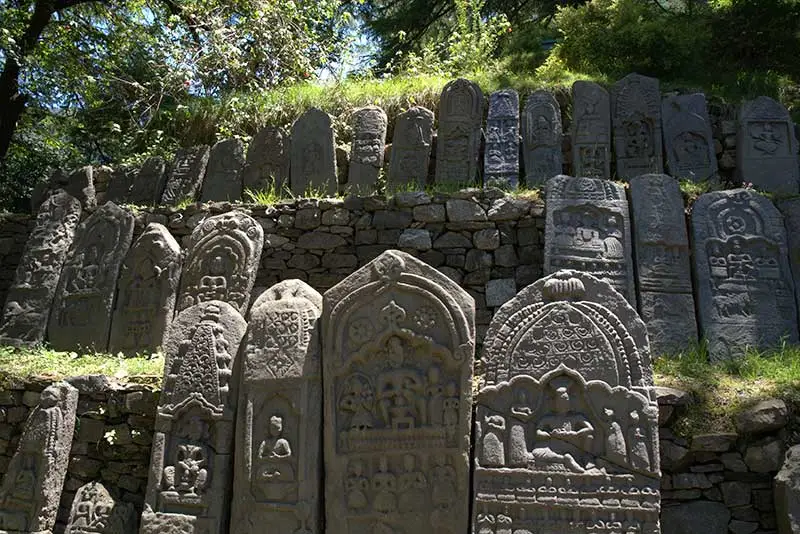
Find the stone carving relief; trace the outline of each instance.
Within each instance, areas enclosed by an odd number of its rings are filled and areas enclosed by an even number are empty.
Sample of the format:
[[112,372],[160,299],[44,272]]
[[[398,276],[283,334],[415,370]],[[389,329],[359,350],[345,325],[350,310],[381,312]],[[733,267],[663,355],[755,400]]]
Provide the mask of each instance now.
[[614,147],[616,159],[616,177],[626,180],[644,174],[663,173],[661,117],[661,98],[658,80],[633,73],[616,82],[612,88],[612,117],[614,136]]
[[293,123],[291,131],[291,191],[296,197],[306,194],[310,188],[328,196],[333,196],[337,191],[337,174],[335,152],[335,136],[330,115],[316,108],[310,108]]
[[662,113],[664,133],[664,142],[668,168],[671,174],[678,179],[687,178],[697,182],[708,180],[717,180],[718,167],[710,121],[706,107],[706,99],[703,93],[671,96],[662,100]]
[[101,482],[90,482],[79,488],[75,494],[65,534],[132,534],[136,532],[136,518],[132,503],[124,503],[114,498]]
[[378,176],[384,162],[384,156],[386,132],[388,120],[386,114],[381,108],[374,106],[369,106],[352,111],[353,140],[350,157],[347,191],[353,194],[368,195],[373,194],[376,190]]
[[439,107],[439,123],[437,143],[435,182],[443,184],[476,184],[478,172],[478,161],[481,139],[481,129],[484,105],[482,92],[477,84],[465,79],[458,79],[449,82],[442,90]]
[[562,173],[563,159],[561,147],[562,141],[562,126],[560,106],[552,93],[539,89],[527,97],[522,119],[524,156],[526,175],[526,185],[531,186],[544,183],[551,178]]
[[243,169],[243,188],[255,191],[260,191],[272,188],[277,192],[283,191],[289,184],[289,166],[290,140],[288,134],[281,128],[270,126],[265,126],[253,138],[248,147],[245,165]]
[[572,87],[573,107],[572,134],[572,153],[573,175],[581,177],[611,179],[610,163],[611,159],[611,129],[610,98],[608,92],[602,87],[594,82],[582,81],[576,81]]
[[195,147],[178,149],[172,162],[170,174],[167,180],[161,200],[161,204],[174,205],[187,199],[194,201],[202,185],[210,155],[210,148],[206,145],[195,146]]
[[433,112],[423,107],[413,107],[396,116],[391,153],[391,159],[388,171],[387,184],[387,190],[391,192],[404,187],[408,184],[417,184],[420,188],[427,183],[428,173],[431,151],[434,116]]
[[244,144],[240,139],[232,138],[218,141],[211,149],[205,178],[203,182],[201,198],[202,201],[234,201],[242,199],[242,169],[245,163]]
[[510,90],[501,90],[490,94],[486,133],[486,143],[484,161],[484,184],[488,186],[492,185],[509,186],[515,189],[519,183],[519,146],[520,142],[519,123],[519,97],[516,91]]
[[800,197],[794,197],[777,201],[777,206],[783,216],[787,235],[787,242],[789,254],[789,259],[795,290],[795,295],[799,313],[800,311]]
[[164,161],[161,157],[151,157],[145,161],[133,180],[127,199],[130,203],[140,205],[152,205],[160,202],[165,187],[166,175],[166,165]]

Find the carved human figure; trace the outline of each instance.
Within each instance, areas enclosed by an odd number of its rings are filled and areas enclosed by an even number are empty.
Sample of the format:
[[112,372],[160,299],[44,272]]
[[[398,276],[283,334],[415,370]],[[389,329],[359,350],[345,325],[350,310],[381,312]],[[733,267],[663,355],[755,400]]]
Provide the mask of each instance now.
[[609,423],[609,427],[606,439],[606,457],[611,461],[625,466],[627,462],[627,448],[624,433],[620,424],[616,418],[614,409],[610,407],[604,407],[604,413]]
[[370,486],[369,480],[364,475],[364,465],[362,460],[351,460],[348,465],[348,474],[345,482],[346,500],[348,509],[352,511],[362,511],[366,510],[369,504],[367,496]]
[[452,432],[458,424],[459,416],[458,417],[459,407],[459,398],[456,384],[453,382],[449,382],[445,389],[446,396],[443,402],[443,421],[445,428]]
[[506,421],[502,416],[496,415],[492,415],[485,418],[487,430],[483,438],[483,445],[481,465],[487,467],[505,467],[505,450],[503,442],[503,435],[506,429]]
[[373,506],[373,510],[379,513],[386,514],[395,512],[397,508],[397,481],[395,475],[389,472],[386,457],[381,457],[378,472],[373,475],[372,482],[372,491],[374,495]]
[[208,481],[207,456],[203,446],[187,443],[177,445],[177,461],[175,466],[168,466],[164,468],[164,484],[166,491],[175,491],[190,496],[196,496],[204,491]]
[[418,470],[416,466],[416,459],[412,454],[406,454],[403,459],[404,471],[398,476],[398,510],[402,513],[413,513],[423,509],[426,503],[427,493],[427,480],[424,473]]
[[650,461],[647,446],[647,437],[640,422],[640,414],[638,410],[633,410],[629,413],[630,421],[630,425],[628,429],[628,441],[630,449],[630,461],[634,468],[640,469],[646,471],[650,469]]
[[424,400],[422,395],[423,385],[417,374],[409,370],[401,368],[386,372],[379,377],[378,388],[378,402],[382,417],[389,427],[397,429],[412,428],[422,425],[424,410]]
[[283,417],[274,414],[270,419],[268,437],[260,443],[257,454],[258,466],[258,478],[265,487],[265,492],[268,498],[280,498],[284,497],[289,487],[295,480],[296,475],[293,465],[293,452],[289,440],[284,436]]
[[374,400],[374,394],[371,386],[363,376],[353,375],[346,382],[345,389],[339,404],[340,410],[351,413],[349,429],[365,430],[373,428],[374,424],[373,418]]
[[445,387],[441,380],[441,371],[437,366],[433,366],[428,369],[428,378],[426,390],[428,424],[431,426],[442,426],[444,413]]

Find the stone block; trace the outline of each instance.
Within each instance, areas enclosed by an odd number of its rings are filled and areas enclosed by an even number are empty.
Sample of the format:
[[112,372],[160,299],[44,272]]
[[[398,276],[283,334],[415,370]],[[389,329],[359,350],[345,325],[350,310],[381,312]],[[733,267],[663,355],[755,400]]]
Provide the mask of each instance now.
[[766,399],[759,402],[755,405],[737,414],[735,420],[737,431],[744,434],[753,434],[774,431],[784,427],[788,422],[788,409],[784,401],[779,399]]
[[397,242],[397,246],[400,248],[409,248],[422,251],[430,249],[432,247],[430,231],[423,229],[416,229],[410,228],[405,230],[404,229]]

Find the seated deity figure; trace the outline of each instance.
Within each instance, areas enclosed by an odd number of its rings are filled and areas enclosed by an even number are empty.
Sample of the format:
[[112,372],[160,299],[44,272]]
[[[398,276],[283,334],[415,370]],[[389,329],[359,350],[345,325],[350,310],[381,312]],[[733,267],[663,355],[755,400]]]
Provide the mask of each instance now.
[[265,487],[265,491],[270,498],[282,498],[295,480],[295,472],[292,462],[293,452],[289,440],[283,436],[283,418],[278,415],[274,415],[270,418],[269,435],[259,446],[257,459],[259,467],[258,476]]

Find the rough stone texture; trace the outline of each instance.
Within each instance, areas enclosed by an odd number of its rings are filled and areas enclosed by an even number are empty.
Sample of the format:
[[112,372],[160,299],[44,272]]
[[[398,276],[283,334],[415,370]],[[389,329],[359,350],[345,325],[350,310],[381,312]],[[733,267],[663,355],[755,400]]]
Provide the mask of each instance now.
[[243,534],[261,532],[266,524],[276,532],[321,533],[321,476],[322,392],[318,322],[321,296],[306,283],[296,280],[287,280],[265,291],[255,302],[250,315],[247,333],[242,343],[242,374],[237,415],[235,468],[232,500],[232,531]]
[[83,208],[88,209],[94,208],[97,204],[93,178],[93,168],[90,166],[85,166],[72,172],[60,186],[69,194],[80,201]]
[[756,188],[779,194],[797,194],[800,190],[800,167],[798,167],[798,143],[790,116],[785,107],[771,98],[761,96],[752,101],[745,101],[740,108],[736,146],[737,164],[737,175],[740,181],[753,184]]
[[54,527],[70,454],[70,446],[74,430],[79,391],[65,382],[60,382],[45,389],[39,398],[38,405],[28,418],[16,452],[12,458],[0,489],[0,531],[25,533],[48,532]]
[[123,264],[117,286],[117,294],[108,350],[114,354],[121,352],[127,355],[155,353],[161,347],[167,326],[172,321],[181,270],[181,250],[177,242],[163,225],[151,222],[131,247]]
[[17,267],[13,285],[9,290],[0,327],[0,343],[15,345],[34,345],[43,342],[50,311],[56,292],[59,277],[69,249],[72,243],[81,212],[81,205],[79,201],[65,192],[61,191],[53,194],[41,204],[36,220],[36,224],[27,241],[23,255]]
[[248,147],[245,164],[242,173],[243,188],[255,191],[263,191],[271,188],[278,193],[288,188],[290,176],[289,172],[290,138],[282,128],[267,126],[260,130],[253,138]]
[[784,401],[779,399],[765,399],[737,414],[735,421],[737,432],[744,434],[751,434],[769,432],[783,428],[788,422],[788,409]]
[[602,87],[594,82],[582,81],[577,81],[572,85],[573,107],[573,119],[571,124],[572,156],[572,173],[576,176],[605,179],[611,179],[610,165],[611,161],[611,129],[610,98],[608,92]]
[[544,274],[550,274],[561,269],[570,268],[590,273],[610,283],[631,303],[635,303],[634,275],[628,206],[624,188],[612,182],[588,178],[575,178],[561,175],[548,181],[546,187],[546,224],[544,258]]
[[[164,191],[166,178],[166,165],[164,160],[160,157],[155,156],[147,159],[139,170],[132,182],[130,190],[127,196],[127,201],[133,204],[140,205],[152,205],[158,203],[161,199]],[[105,199],[109,200],[114,200],[110,196],[110,187]]]
[[222,201],[227,200],[231,201],[242,200],[242,169],[245,163],[244,144],[240,139],[231,138],[216,142],[211,149],[205,177],[202,187],[201,201]]
[[118,167],[112,171],[108,185],[105,194],[105,200],[114,202],[119,204],[128,202],[130,191],[137,173],[137,170],[127,167]]
[[520,143],[519,96],[516,91],[509,89],[493,92],[489,98],[489,108],[486,129],[486,142],[484,160],[484,186],[490,186],[494,185],[516,188],[519,183],[519,147]]
[[[525,288],[494,315],[485,339],[482,364],[485,382],[478,394],[476,410],[473,531],[477,533],[496,523],[509,531],[540,532],[566,532],[586,524],[624,522],[612,532],[659,532],[660,482],[657,412],[646,336],[640,334],[646,327],[625,300],[607,283],[578,271],[561,271]],[[535,487],[536,500],[529,498]]]
[[353,137],[346,189],[349,194],[365,195],[374,194],[377,189],[377,182],[380,171],[384,163],[385,142],[388,120],[385,112],[377,106],[369,106],[352,111],[352,119]]
[[516,295],[516,283],[514,279],[504,279],[490,280],[486,285],[486,304],[490,307],[497,307],[501,306]]
[[628,179],[647,173],[663,173],[661,115],[661,96],[657,79],[635,74],[628,75],[614,84],[611,91],[614,146],[616,161],[616,176],[621,179]]
[[472,373],[475,342],[473,298],[439,271],[400,251],[386,251],[324,294],[323,323],[325,413],[326,533],[415,532],[466,532],[468,528]]
[[141,520],[141,534],[162,534],[166,532],[221,534],[228,531],[228,516],[226,500],[231,485],[238,375],[232,373],[236,368],[235,359],[247,325],[235,308],[225,302],[214,300],[195,305],[181,312],[170,326],[165,344],[165,372],[162,393],[158,407],[144,511]]
[[180,148],[176,153],[171,165],[171,171],[166,183],[161,200],[162,204],[175,205],[187,199],[194,201],[203,182],[210,155],[210,148],[206,144],[189,148]]
[[391,149],[390,163],[387,175],[387,191],[391,192],[405,187],[411,184],[416,184],[421,188],[426,184],[431,153],[434,113],[426,108],[417,106],[410,109],[396,116]]
[[800,445],[795,445],[788,450],[783,464],[780,471],[774,478],[774,501],[776,512],[778,533],[783,534],[797,534],[800,530]]
[[737,189],[703,194],[694,204],[692,212],[693,254],[696,294],[700,334],[707,339],[710,357],[715,360],[741,355],[746,346],[765,348],[779,344],[784,339],[791,343],[798,340],[796,309],[793,284],[788,260],[786,236],[781,214],[767,198],[750,190]]
[[439,121],[437,143],[435,181],[439,184],[475,184],[477,180],[479,151],[481,142],[481,131],[484,103],[484,97],[478,85],[468,80],[459,78],[446,84],[441,93],[439,108]]
[[132,503],[121,502],[113,497],[103,484],[98,482],[90,482],[77,490],[72,506],[69,520],[66,530],[66,534],[135,534],[137,522]]
[[256,275],[256,270],[263,247],[264,235],[263,228],[249,216],[240,212],[229,212],[224,214],[208,218],[195,228],[188,241],[181,279],[179,295],[176,311],[180,311],[200,302],[211,300],[221,300],[229,303],[241,313],[246,313]]
[[328,114],[316,108],[311,108],[301,115],[293,124],[291,130],[291,192],[297,196],[303,196],[310,188],[327,196],[333,196],[337,191],[337,176],[335,150],[336,143],[331,118]]
[[689,179],[696,182],[708,180],[716,180],[718,169],[710,121],[706,105],[706,99],[703,93],[669,96],[662,101],[662,112],[664,147],[667,158],[667,164],[670,174],[677,179]]
[[752,444],[747,448],[744,454],[744,460],[749,470],[758,473],[768,473],[778,471],[781,467],[785,452],[785,447],[783,442],[779,439],[769,439]]
[[794,197],[777,201],[777,206],[784,218],[784,222],[786,231],[790,265],[795,289],[795,297],[798,308],[800,311],[800,197]]
[[543,90],[538,90],[527,97],[522,118],[523,144],[523,151],[527,186],[531,187],[539,184],[543,184],[553,177],[562,173],[563,164],[562,145],[562,128],[561,113],[559,105],[553,94]]
[[635,244],[639,311],[649,330],[651,347],[655,354],[676,354],[687,349],[697,342],[697,328],[691,276],[690,253],[682,196],[677,180],[665,175],[644,175],[630,180],[631,213]]
[[60,277],[52,310],[49,317],[48,338],[51,345],[58,350],[78,350],[92,349],[103,352],[107,349],[118,274],[133,237],[134,216],[111,202],[107,202],[79,225]]
[[730,511],[721,502],[695,501],[681,504],[677,506],[664,507],[662,511],[662,528],[663,534],[728,534],[728,525],[731,515]]

